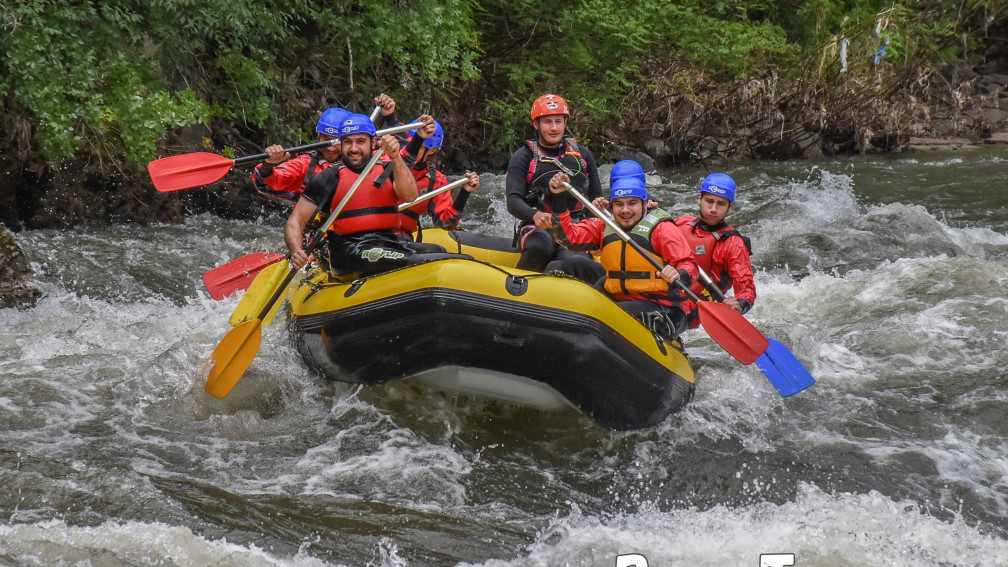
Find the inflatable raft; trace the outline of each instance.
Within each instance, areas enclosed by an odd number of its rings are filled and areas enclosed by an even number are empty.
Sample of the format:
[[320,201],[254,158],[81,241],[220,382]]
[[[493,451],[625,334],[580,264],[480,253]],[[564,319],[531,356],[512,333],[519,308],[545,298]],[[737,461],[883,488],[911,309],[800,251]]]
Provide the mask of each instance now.
[[439,389],[492,398],[531,407],[556,408],[570,404],[603,426],[615,429],[633,429],[655,425],[688,403],[694,392],[694,373],[679,341],[667,342],[627,314],[603,293],[575,279],[556,274],[538,274],[512,268],[519,255],[507,239],[470,233],[425,229],[424,241],[441,243],[448,251],[472,256],[443,259],[344,282],[319,269],[311,273],[290,293],[288,312],[295,341],[306,362],[329,379],[370,386],[396,380],[414,380]]

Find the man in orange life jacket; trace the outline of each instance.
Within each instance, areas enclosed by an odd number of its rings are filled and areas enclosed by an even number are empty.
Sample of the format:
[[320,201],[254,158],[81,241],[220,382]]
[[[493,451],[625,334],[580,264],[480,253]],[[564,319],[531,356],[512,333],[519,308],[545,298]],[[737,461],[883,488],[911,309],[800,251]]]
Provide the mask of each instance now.
[[[327,235],[331,268],[334,272],[367,274],[391,269],[415,262],[416,252],[404,246],[395,235],[400,226],[398,204],[414,200],[418,195],[415,181],[401,155],[399,141],[395,136],[385,135],[379,143],[380,150],[385,152],[388,161],[381,161],[373,167],[331,226]],[[363,171],[374,150],[375,126],[367,116],[353,113],[343,123],[340,130],[341,159],[331,167],[315,176],[294,208],[286,224],[285,240],[291,253],[290,263],[300,270],[309,260],[303,246],[303,229],[320,203],[324,203],[323,212],[326,216],[337,206]],[[387,169],[392,169],[392,176],[376,185],[375,181]]]
[[[611,182],[609,202],[597,201],[605,208],[610,209],[616,223],[654,258],[666,266],[659,271],[601,220],[595,217],[573,223],[570,211],[553,211],[553,230],[558,241],[567,242],[569,247],[584,250],[601,249],[601,266],[605,269],[604,288],[622,308],[639,319],[660,335],[672,339],[688,327],[687,310],[693,305],[671,284],[678,279],[688,286],[697,278],[697,266],[690,249],[669,213],[659,208],[645,211],[648,195],[643,178],[628,176],[615,179]],[[556,195],[564,192],[564,174],[557,174],[549,183],[549,190]]]
[[[750,260],[751,246],[749,240],[733,228],[725,223],[724,219],[733,207],[736,194],[736,183],[731,177],[723,173],[713,173],[704,178],[699,189],[699,216],[681,216],[674,221],[693,250],[697,264],[710,276],[721,292],[727,294],[729,289],[733,289],[734,295],[726,295],[724,303],[743,315],[752,307],[756,297],[753,272]],[[699,294],[704,288],[698,280],[692,287]],[[692,326],[698,326],[698,321],[694,321]]]
[[[408,246],[420,252],[445,252],[444,248],[438,245],[414,241],[413,233],[418,231],[420,217],[425,213],[429,214],[433,226],[449,230],[457,228],[460,215],[471,192],[479,188],[480,182],[478,174],[467,171],[464,176],[469,180],[458,193],[454,201],[449,193],[442,193],[428,200],[400,212],[400,220],[401,226],[397,234]],[[443,126],[425,114],[414,121],[424,125],[416,130],[409,131],[410,141],[402,151],[402,155],[408,164],[412,162],[410,170],[416,181],[419,194],[423,195],[448,184],[447,178],[430,161],[439,151],[444,139]]]
[[[291,158],[281,145],[271,145],[264,150],[268,157],[254,169],[252,176],[254,186],[261,195],[296,203],[313,177],[339,160],[341,153],[340,144],[309,151]],[[320,142],[338,139],[341,123],[352,113],[340,107],[333,107],[324,111],[317,123],[316,130]],[[380,116],[389,127],[402,124],[395,112],[395,101],[383,92],[375,100],[375,104],[381,107]]]
[[537,135],[535,139],[528,140],[512,156],[507,167],[506,184],[506,203],[508,211],[521,222],[515,238],[520,240],[522,254],[516,267],[532,271],[543,271],[552,260],[563,260],[572,255],[583,257],[583,261],[594,261],[586,254],[569,251],[558,245],[550,231],[553,227],[552,210],[570,211],[576,222],[584,217],[582,205],[568,194],[555,195],[548,190],[549,181],[559,171],[567,172],[572,185],[591,200],[603,195],[596,164],[590,151],[572,138],[564,136],[570,111],[565,99],[553,94],[546,94],[536,99],[531,108],[530,116]]

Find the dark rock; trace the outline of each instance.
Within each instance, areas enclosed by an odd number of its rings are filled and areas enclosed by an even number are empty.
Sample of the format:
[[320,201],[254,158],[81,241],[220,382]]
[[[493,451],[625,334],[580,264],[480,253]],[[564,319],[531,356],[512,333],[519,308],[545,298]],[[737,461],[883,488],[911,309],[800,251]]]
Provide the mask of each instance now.
[[0,308],[17,306],[22,307],[33,306],[41,292],[29,285],[34,276],[31,266],[14,239],[13,235],[4,227],[0,225]]
[[609,156],[613,162],[624,160],[633,160],[639,163],[645,172],[656,171],[655,161],[649,154],[620,147],[610,151]]

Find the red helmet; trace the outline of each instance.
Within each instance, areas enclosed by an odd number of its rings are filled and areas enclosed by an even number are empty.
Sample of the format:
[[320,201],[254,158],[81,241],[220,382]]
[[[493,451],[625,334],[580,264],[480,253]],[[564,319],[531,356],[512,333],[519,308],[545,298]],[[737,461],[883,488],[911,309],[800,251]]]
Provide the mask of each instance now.
[[570,116],[568,105],[566,101],[558,95],[550,94],[546,94],[536,99],[531,108],[530,116],[533,121],[542,116],[549,115],[559,115]]

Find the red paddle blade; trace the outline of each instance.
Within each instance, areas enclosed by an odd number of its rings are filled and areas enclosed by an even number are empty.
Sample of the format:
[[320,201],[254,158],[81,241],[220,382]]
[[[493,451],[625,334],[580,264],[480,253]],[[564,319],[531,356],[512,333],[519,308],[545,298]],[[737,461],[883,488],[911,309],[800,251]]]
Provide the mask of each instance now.
[[203,281],[211,297],[216,300],[220,300],[239,290],[247,290],[260,271],[284,258],[284,254],[261,252],[246,255],[206,272],[203,276]]
[[711,338],[741,363],[745,365],[751,364],[765,352],[769,345],[769,340],[743,316],[727,305],[709,301],[702,301],[697,304],[700,314],[700,320],[703,327]]
[[156,189],[161,192],[168,192],[191,188],[209,184],[218,181],[229,171],[234,164],[234,160],[215,154],[207,152],[198,152],[163,158],[149,162],[148,169],[151,178]]

